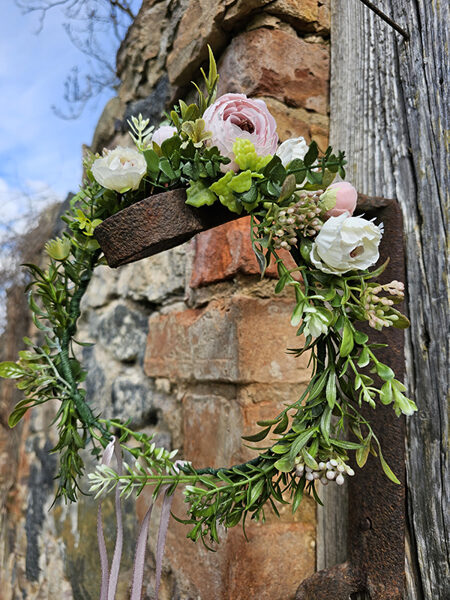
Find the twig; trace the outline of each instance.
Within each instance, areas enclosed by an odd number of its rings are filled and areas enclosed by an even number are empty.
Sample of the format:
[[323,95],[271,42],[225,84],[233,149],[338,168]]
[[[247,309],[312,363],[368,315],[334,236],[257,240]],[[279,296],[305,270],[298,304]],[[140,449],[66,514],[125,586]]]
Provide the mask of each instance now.
[[377,15],[399,33],[407,40],[411,39],[409,33],[384,13],[369,0],[359,0]]

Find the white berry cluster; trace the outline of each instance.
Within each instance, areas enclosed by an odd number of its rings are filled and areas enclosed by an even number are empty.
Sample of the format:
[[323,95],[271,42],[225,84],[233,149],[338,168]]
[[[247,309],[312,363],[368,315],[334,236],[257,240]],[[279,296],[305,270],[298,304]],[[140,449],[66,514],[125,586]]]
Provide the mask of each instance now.
[[[385,285],[378,285],[374,287],[369,287],[362,298],[367,319],[370,327],[379,330],[383,327],[390,327],[399,317],[395,314],[390,314],[390,307],[396,303],[402,301],[404,297],[404,283],[395,280]],[[392,299],[387,297],[380,297],[379,293],[387,293],[393,297]]]
[[287,250],[298,243],[297,237],[298,233],[308,237],[315,236],[321,229],[323,222],[320,217],[322,210],[318,205],[322,190],[312,192],[302,191],[295,194],[297,201],[292,203],[287,207],[280,209],[277,214],[267,220],[271,225],[264,228],[266,234],[273,233],[273,241],[275,249],[283,248]]
[[355,474],[354,470],[341,459],[339,458],[332,458],[326,462],[319,462],[316,470],[304,464],[302,457],[297,457],[295,460],[296,466],[296,473],[299,477],[304,475],[307,481],[319,480],[323,485],[327,485],[330,481],[334,481],[338,485],[343,485],[345,480],[344,475],[352,476]]

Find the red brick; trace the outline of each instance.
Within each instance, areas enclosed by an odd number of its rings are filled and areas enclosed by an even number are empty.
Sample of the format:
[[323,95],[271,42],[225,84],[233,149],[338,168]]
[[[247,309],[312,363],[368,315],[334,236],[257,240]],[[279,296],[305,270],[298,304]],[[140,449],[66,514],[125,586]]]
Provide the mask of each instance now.
[[199,309],[189,309],[164,315],[158,314],[150,318],[148,341],[145,362],[145,371],[149,376],[192,381],[218,381],[238,383],[296,383],[308,380],[307,357],[298,359],[286,353],[286,349],[299,347],[303,340],[296,336],[296,329],[289,324],[295,300],[285,298],[265,299],[243,296],[234,296],[230,298],[211,301],[207,307]]
[[[201,233],[194,240],[195,253],[190,287],[196,288],[232,278],[239,274],[246,275],[260,275],[260,270],[250,241],[250,217],[246,217]],[[279,254],[290,268],[296,267],[294,261],[285,250]],[[272,261],[266,272],[267,277],[278,278],[276,264]]]

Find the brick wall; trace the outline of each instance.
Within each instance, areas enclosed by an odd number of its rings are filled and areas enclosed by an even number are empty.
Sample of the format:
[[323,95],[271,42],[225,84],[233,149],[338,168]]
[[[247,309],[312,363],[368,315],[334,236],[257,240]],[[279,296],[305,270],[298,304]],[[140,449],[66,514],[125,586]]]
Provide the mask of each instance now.
[[[239,437],[255,431],[255,421],[274,415],[284,402],[296,400],[308,381],[307,361],[290,357],[284,349],[300,345],[289,320],[293,305],[289,294],[274,298],[274,272],[261,282],[249,241],[247,218],[201,234],[188,244],[114,271],[106,267],[98,268],[85,299],[80,336],[97,344],[83,350],[83,360],[90,372],[85,387],[94,406],[105,415],[130,418],[133,425],[154,434],[158,443],[181,450],[181,455],[198,466],[224,466],[245,460],[253,455]],[[326,148],[328,128],[328,2],[316,0],[146,0],[118,53],[118,72],[122,82],[117,97],[107,104],[90,146],[96,151],[127,141],[126,118],[140,112],[158,124],[162,111],[181,95],[189,98],[190,82],[206,58],[208,42],[218,59],[220,77],[219,92],[241,92],[264,99],[278,122],[280,139],[302,135]],[[95,537],[95,502],[84,497],[76,506],[46,511],[52,501],[51,479],[55,465],[44,456],[51,443],[45,428],[52,416],[51,409],[45,416],[32,413],[20,459],[22,463],[21,480],[11,485],[9,504],[5,501],[10,527],[2,531],[0,554],[7,600],[26,593],[28,598],[97,598],[99,573]],[[293,599],[298,583],[315,570],[315,505],[307,497],[294,517],[289,506],[281,508],[280,520],[267,510],[266,523],[248,523],[246,541],[239,526],[225,534],[216,554],[186,539],[186,528],[172,520],[169,527],[161,597],[165,599],[238,600]],[[136,506],[128,502],[123,582],[117,598],[127,598],[137,517],[143,516],[148,494],[144,493]],[[149,599],[154,581],[154,525],[146,567],[146,594]],[[174,513],[183,517],[183,505],[180,493],[174,502]],[[30,499],[44,509],[30,512]]]

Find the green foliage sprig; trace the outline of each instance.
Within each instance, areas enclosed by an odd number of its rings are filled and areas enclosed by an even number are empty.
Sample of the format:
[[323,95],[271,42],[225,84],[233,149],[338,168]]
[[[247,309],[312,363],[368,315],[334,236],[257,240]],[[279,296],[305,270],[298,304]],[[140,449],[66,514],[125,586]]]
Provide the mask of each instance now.
[[[393,306],[403,299],[402,285],[397,281],[382,285],[376,281],[386,265],[374,270],[349,270],[342,273],[321,267],[311,258],[315,238],[326,224],[330,201],[323,192],[338,174],[345,178],[345,157],[343,152],[333,153],[331,146],[322,153],[313,141],[304,156],[284,164],[278,155],[259,156],[250,140],[237,138],[232,148],[237,170],[222,171],[230,161],[213,144],[202,115],[215,99],[218,75],[212,51],[208,73],[203,73],[206,93],[198,89],[198,103],[188,105],[181,100],[167,118],[176,133],[158,144],[153,139],[152,127],[140,116],[130,120],[131,136],[138,151],[138,159],[118,153],[115,159],[130,163],[134,179],[100,186],[98,171],[111,156],[88,158],[85,165],[87,179],[63,218],[68,227],[61,237],[47,243],[48,264],[43,268],[30,264],[29,304],[40,342],[25,338],[28,349],[19,353],[19,361],[0,363],[0,376],[14,379],[26,397],[17,404],[8,421],[13,428],[28,409],[56,398],[60,403],[55,419],[60,437],[54,449],[60,456],[57,497],[75,501],[84,466],[80,453],[90,442],[93,454],[99,454],[115,434],[120,444],[135,460],[122,475],[102,464],[90,475],[92,493],[103,494],[118,486],[122,494],[140,493],[145,485],[154,485],[154,494],[169,483],[169,494],[179,485],[184,485],[188,517],[182,521],[191,526],[188,537],[208,544],[219,541],[218,524],[228,528],[252,518],[263,519],[268,505],[278,514],[277,504],[291,502],[294,513],[306,492],[319,502],[314,481],[344,483],[344,477],[355,474],[349,464],[349,453],[355,453],[357,465],[363,467],[370,453],[378,457],[388,478],[399,483],[384,459],[380,443],[368,420],[360,412],[361,405],[392,404],[396,414],[410,414],[416,409],[390,367],[377,358],[378,347],[356,324],[365,321],[373,328],[408,327],[408,320]],[[301,396],[272,419],[257,423],[261,430],[243,439],[252,444],[267,440],[254,459],[232,467],[197,469],[189,463],[179,466],[173,461],[175,453],[156,447],[149,436],[129,429],[127,422],[101,419],[93,413],[82,384],[86,375],[75,352],[80,303],[96,266],[104,261],[93,232],[103,219],[148,195],[179,187],[187,188],[187,204],[198,207],[220,202],[233,212],[251,214],[251,241],[263,276],[270,261],[276,262],[279,277],[274,292],[291,289],[295,298],[291,323],[304,338],[304,346],[290,351],[297,357],[309,351],[313,377]],[[287,267],[279,250],[289,250],[296,266]]]

